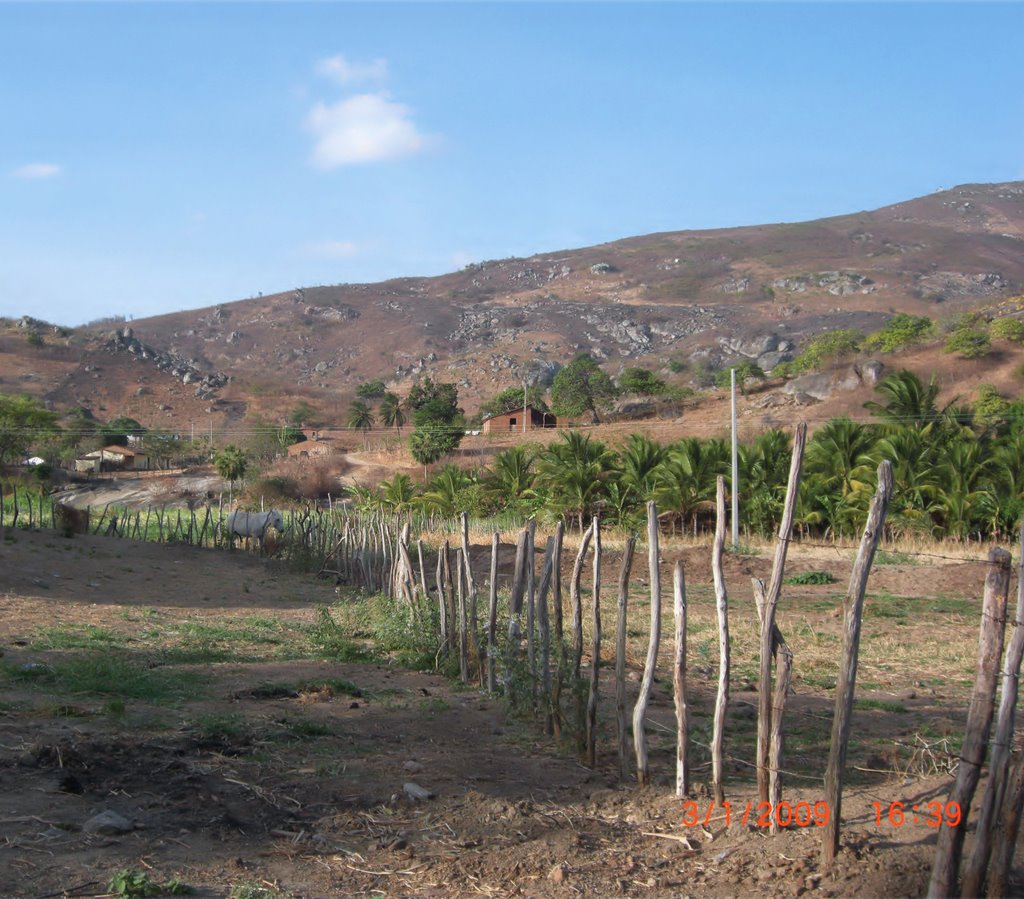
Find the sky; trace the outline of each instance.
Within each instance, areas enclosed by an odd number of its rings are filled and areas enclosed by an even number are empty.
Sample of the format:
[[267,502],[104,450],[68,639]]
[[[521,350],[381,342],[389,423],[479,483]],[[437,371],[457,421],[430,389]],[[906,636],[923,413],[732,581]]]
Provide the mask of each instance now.
[[461,2],[457,3],[13,3],[0,0],[0,315],[76,325],[117,314],[137,318],[308,286],[446,273],[472,262],[580,247],[660,231],[798,221],[874,208],[963,183],[1024,180],[1024,68],[1018,58],[1024,3]]

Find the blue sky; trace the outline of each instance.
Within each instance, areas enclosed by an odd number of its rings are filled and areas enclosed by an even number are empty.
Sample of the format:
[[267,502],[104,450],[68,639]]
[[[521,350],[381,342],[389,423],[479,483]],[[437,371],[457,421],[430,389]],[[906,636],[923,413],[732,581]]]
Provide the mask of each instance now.
[[0,316],[30,314],[70,326],[109,315],[145,316],[303,286],[444,273],[474,261],[587,245],[657,231],[800,220],[876,207],[960,183],[1024,179],[1024,70],[1018,57],[1024,10],[1021,3],[413,3],[119,3],[0,3]]

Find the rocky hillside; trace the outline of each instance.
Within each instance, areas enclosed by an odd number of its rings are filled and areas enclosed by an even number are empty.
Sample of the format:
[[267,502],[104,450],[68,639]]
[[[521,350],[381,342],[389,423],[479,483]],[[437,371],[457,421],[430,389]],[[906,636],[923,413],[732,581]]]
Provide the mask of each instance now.
[[30,391],[60,406],[87,405],[100,415],[128,414],[153,427],[222,427],[256,413],[275,420],[305,400],[330,420],[340,421],[358,383],[378,377],[400,391],[422,374],[457,382],[466,409],[527,375],[550,372],[582,350],[604,360],[611,374],[628,364],[663,369],[673,360],[699,359],[716,366],[750,358],[767,370],[799,349],[811,335],[837,328],[875,329],[896,310],[940,319],[970,308],[987,308],[1024,291],[1024,183],[966,185],[881,209],[803,223],[653,234],[587,248],[473,264],[452,275],[306,288],[64,335],[25,318],[0,333],[0,391]]

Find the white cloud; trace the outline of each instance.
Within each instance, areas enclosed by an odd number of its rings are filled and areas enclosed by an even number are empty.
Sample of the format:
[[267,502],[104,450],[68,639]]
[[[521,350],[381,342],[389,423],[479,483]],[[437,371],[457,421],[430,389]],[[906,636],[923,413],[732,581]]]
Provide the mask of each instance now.
[[346,85],[354,82],[369,81],[384,82],[388,76],[388,62],[382,58],[376,59],[369,63],[354,63],[347,60],[341,54],[320,61],[317,65],[317,72],[321,75],[329,78],[342,85]]
[[53,178],[59,176],[63,171],[61,166],[56,164],[36,162],[24,165],[12,171],[11,176],[17,178],[27,180],[36,180]]
[[423,151],[429,145],[429,139],[418,131],[412,119],[409,107],[391,100],[385,92],[356,95],[332,104],[316,103],[307,119],[307,126],[316,138],[313,155],[314,164],[321,169],[330,169],[342,166],[404,157]]
[[360,245],[352,241],[338,240],[325,241],[308,245],[304,248],[305,255],[327,259],[347,259],[358,255],[361,251]]

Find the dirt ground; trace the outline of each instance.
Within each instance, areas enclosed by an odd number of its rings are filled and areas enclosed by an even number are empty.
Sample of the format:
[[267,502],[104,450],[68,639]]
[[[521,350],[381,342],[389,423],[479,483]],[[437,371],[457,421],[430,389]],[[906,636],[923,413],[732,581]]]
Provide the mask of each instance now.
[[[918,896],[925,892],[937,832],[923,821],[877,824],[874,803],[942,801],[951,783],[937,740],[961,733],[976,645],[983,569],[972,561],[920,563],[880,565],[872,579],[858,696],[875,697],[857,713],[843,808],[843,848],[832,872],[819,866],[821,830],[813,825],[770,834],[742,811],[757,798],[750,765],[754,702],[749,666],[735,665],[726,788],[732,812],[710,808],[707,766],[698,754],[690,815],[674,795],[673,716],[665,647],[650,714],[652,786],[644,791],[618,773],[609,695],[602,698],[603,727],[597,768],[582,767],[570,749],[508,712],[502,700],[430,673],[405,670],[387,659],[340,661],[289,651],[286,637],[316,626],[318,605],[339,601],[331,584],[247,554],[17,530],[0,540],[0,896],[102,896],[115,873],[128,868],[164,885],[176,880],[210,897],[473,896]],[[790,571],[833,571],[832,586],[788,588],[780,621],[797,654],[792,748],[784,798],[807,810],[819,801],[832,698],[828,681],[815,679],[836,657],[836,598],[850,575],[846,554],[796,547]],[[666,563],[684,554],[695,607],[691,669],[694,739],[706,741],[718,648],[706,665],[710,600],[704,548],[664,552]],[[68,692],[54,673],[83,658],[115,680],[125,658],[140,672],[172,678],[161,696],[97,687]],[[766,574],[771,561],[763,554],[730,557],[727,569],[739,642],[751,638],[748,576]],[[630,690],[636,693],[649,611],[639,600],[630,631],[640,648],[631,655]],[[122,833],[94,832],[94,817],[109,810],[129,822]],[[247,632],[246,651],[232,651],[231,633]],[[412,799],[406,784],[422,786],[430,798]],[[918,660],[910,649],[936,639]],[[178,656],[160,654],[173,638]]]

